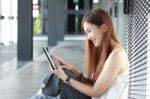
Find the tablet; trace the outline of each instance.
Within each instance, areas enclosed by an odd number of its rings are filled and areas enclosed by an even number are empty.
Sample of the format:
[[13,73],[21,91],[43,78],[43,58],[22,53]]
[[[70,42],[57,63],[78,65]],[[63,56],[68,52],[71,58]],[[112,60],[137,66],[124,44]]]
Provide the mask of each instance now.
[[44,52],[48,60],[50,65],[53,70],[57,68],[56,67],[49,53],[48,47],[46,46],[44,47],[43,48]]

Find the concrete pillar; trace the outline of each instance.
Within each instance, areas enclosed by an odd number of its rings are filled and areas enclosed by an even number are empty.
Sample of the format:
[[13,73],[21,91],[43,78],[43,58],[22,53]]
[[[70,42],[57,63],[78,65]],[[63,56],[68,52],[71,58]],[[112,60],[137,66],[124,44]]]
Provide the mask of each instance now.
[[53,46],[57,44],[57,37],[58,31],[57,30],[59,26],[57,26],[58,16],[59,18],[58,14],[57,9],[58,11],[59,7],[58,5],[60,5],[56,3],[59,3],[58,0],[47,0],[48,8],[48,44],[49,46]]
[[64,21],[65,23],[64,19],[65,11],[65,1],[63,0],[56,0],[59,1],[58,4],[59,9],[58,10],[58,19],[57,24],[58,24],[57,28],[58,32],[57,40],[59,41],[63,41],[64,40],[64,36],[65,32],[64,34],[65,29],[64,31],[65,25]]
[[33,36],[32,26],[33,28],[32,21],[32,0],[18,0],[18,36],[17,51],[17,56],[18,60],[28,61],[33,59],[33,54],[32,56],[33,50],[33,42],[32,38]]
[[2,30],[1,26],[2,28],[1,23],[2,13],[1,9],[2,11],[2,6],[1,8],[2,4],[1,6],[1,0],[0,1],[0,46],[3,45],[2,40]]
[[46,23],[45,22],[47,14],[46,11],[47,11],[46,6],[46,0],[40,0],[40,11],[42,23],[42,34],[46,34],[46,26],[45,28]]
[[84,0],[84,8],[85,10],[89,10],[90,8],[89,4],[89,0]]

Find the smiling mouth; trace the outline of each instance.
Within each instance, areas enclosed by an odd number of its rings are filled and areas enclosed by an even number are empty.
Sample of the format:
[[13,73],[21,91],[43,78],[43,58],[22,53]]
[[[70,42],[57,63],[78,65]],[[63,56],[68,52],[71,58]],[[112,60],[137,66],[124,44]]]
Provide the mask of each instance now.
[[96,40],[92,40],[92,41],[95,45],[96,41]]

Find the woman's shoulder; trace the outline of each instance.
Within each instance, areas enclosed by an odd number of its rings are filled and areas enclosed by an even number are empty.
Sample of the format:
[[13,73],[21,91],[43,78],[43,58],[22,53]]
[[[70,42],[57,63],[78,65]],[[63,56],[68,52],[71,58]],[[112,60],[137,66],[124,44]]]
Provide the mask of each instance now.
[[110,56],[110,59],[126,59],[127,58],[125,50],[120,48],[114,48],[110,54],[109,58]]
[[118,48],[114,48],[111,53],[110,58],[115,58],[115,59],[119,58],[120,60],[120,58],[124,60],[128,60],[126,51],[125,50],[125,49],[117,47]]
[[117,65],[120,67],[121,65],[121,69],[119,73],[119,74],[126,70],[128,66],[129,63],[127,54],[125,50],[120,48],[117,48],[113,50],[112,53],[111,57],[109,58],[112,58],[113,61],[118,61],[116,62],[120,65]]

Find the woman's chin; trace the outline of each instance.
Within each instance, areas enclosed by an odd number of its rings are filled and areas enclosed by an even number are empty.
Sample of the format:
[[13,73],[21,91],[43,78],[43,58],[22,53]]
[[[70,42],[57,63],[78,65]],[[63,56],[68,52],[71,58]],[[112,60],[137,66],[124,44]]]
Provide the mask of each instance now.
[[98,47],[98,44],[94,43],[94,46],[97,47]]
[[98,43],[94,43],[95,48],[96,47],[99,47],[101,45]]

